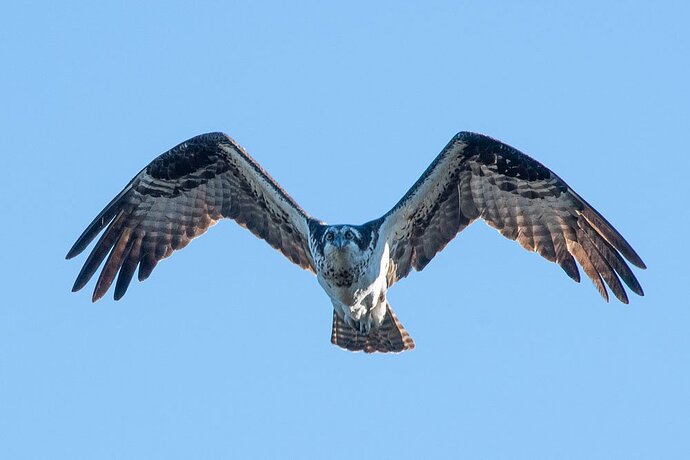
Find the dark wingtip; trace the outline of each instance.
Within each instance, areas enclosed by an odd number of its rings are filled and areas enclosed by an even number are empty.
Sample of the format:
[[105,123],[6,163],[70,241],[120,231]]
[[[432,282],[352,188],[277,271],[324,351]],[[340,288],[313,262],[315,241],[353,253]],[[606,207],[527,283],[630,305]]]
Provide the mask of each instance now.
[[71,290],[73,292],[77,292],[83,288],[88,282],[90,277],[85,277],[80,273],[74,283]]
[[101,299],[105,294],[105,290],[99,289],[97,287],[92,296],[92,302],[94,303]]
[[647,267],[638,254],[628,244],[629,250],[625,252],[621,251],[627,260],[635,266],[641,269],[646,269]]
[[646,269],[646,265],[632,247],[614,227],[595,209],[571,189],[571,191],[584,205],[584,209],[580,212],[592,226],[616,249],[631,263],[637,267],[642,269]]
[[113,297],[115,301],[119,301],[125,294],[128,286],[125,286],[123,289],[121,286],[117,285]]
[[614,294],[619,301],[624,304],[629,304],[629,300],[627,295],[623,289],[621,292],[614,292]]
[[643,289],[639,283],[636,284],[632,286],[628,285],[629,288],[636,294],[640,296],[644,296],[645,295]]
[[111,223],[122,209],[121,201],[132,188],[133,183],[137,180],[142,171],[135,176],[105,207],[93,220],[81,234],[66,255],[67,261],[83,252],[102,230]]
[[570,278],[577,283],[580,283],[581,277],[580,279],[580,274],[576,264],[573,258],[569,257],[559,262],[559,265]]
[[66,260],[69,260],[81,254],[88,245],[93,239],[93,237],[86,242],[84,242],[81,236],[73,245],[68,252],[65,257]]
[[86,246],[84,245],[80,245],[81,241],[82,241],[82,237],[80,237],[72,246],[68,252],[65,257],[66,260],[70,260],[78,255],[84,250]]

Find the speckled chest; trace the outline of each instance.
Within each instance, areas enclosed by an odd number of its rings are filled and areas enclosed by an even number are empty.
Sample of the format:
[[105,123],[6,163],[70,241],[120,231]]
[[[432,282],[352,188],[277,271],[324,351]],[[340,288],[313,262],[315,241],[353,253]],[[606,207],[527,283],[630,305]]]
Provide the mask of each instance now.
[[359,284],[367,270],[369,263],[368,258],[363,257],[353,263],[349,263],[338,260],[330,260],[325,257],[317,261],[317,272],[329,285],[337,287],[348,287]]

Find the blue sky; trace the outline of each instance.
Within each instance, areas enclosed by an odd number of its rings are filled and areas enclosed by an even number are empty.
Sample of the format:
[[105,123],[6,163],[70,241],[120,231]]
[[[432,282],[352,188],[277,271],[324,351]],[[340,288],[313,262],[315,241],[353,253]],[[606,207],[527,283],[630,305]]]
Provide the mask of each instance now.
[[[4,5],[0,30],[3,215],[2,302],[0,309],[0,457],[9,459],[372,458],[690,458],[690,311],[687,300],[688,166],[690,11],[684,2],[389,2],[201,2],[190,4],[171,2],[20,2]],[[636,272],[647,294],[627,305],[603,302],[588,280],[576,285],[559,270],[479,222],[465,231],[422,272],[413,274],[389,291],[390,302],[418,345],[413,352],[392,356],[351,355],[330,345],[331,308],[316,280],[231,221],[224,222],[160,265],[148,281],[134,284],[122,301],[90,302],[90,292],[69,293],[84,257],[65,262],[64,255],[87,223],[153,157],[195,134],[218,130],[228,132],[256,158],[310,214],[333,223],[361,223],[385,213],[406,191],[454,133],[461,130],[481,131],[515,146],[551,167],[619,229],[650,267]]]

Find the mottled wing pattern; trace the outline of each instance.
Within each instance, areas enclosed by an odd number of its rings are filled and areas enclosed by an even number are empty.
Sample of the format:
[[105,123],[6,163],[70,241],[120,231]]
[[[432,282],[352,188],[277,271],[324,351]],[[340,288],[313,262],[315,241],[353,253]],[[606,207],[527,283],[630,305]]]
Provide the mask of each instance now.
[[481,218],[507,238],[518,241],[526,250],[535,251],[548,260],[559,264],[570,277],[579,283],[580,278],[577,261],[603,297],[608,300],[605,283],[620,301],[627,303],[628,299],[620,279],[636,294],[643,295],[643,290],[623,257],[636,266],[645,269],[645,264],[620,234],[594,209],[578,195],[560,178],[537,161],[509,146],[489,137],[475,133],[461,132],[452,139],[421,177],[395,207],[383,217],[382,230],[390,244],[391,264],[388,276],[390,285],[408,275],[412,268],[420,270],[462,230],[476,219]]
[[308,247],[308,216],[252,158],[228,136],[222,133],[209,133],[189,139],[156,158],[131,181],[106,207],[83,232],[67,255],[68,259],[80,254],[101,231],[105,230],[87,259],[74,284],[73,292],[83,288],[107,256],[107,260],[98,278],[93,295],[94,302],[103,296],[117,277],[114,295],[116,300],[124,295],[137,267],[139,281],[146,279],[160,260],[185,247],[192,239],[201,235],[221,218],[231,218],[280,251],[290,260],[301,267],[314,271],[314,265]]

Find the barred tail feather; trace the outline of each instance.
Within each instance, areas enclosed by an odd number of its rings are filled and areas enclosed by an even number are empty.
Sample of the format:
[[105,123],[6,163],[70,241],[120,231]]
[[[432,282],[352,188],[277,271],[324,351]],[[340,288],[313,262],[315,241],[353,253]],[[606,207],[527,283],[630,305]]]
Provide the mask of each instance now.
[[371,330],[368,335],[359,332],[348,325],[345,322],[334,310],[333,315],[333,325],[331,341],[335,345],[353,352],[362,351],[366,353],[372,353],[376,352],[385,353],[397,353],[415,348],[415,344],[413,340],[397,318],[388,304],[385,318],[382,324],[379,328]]

